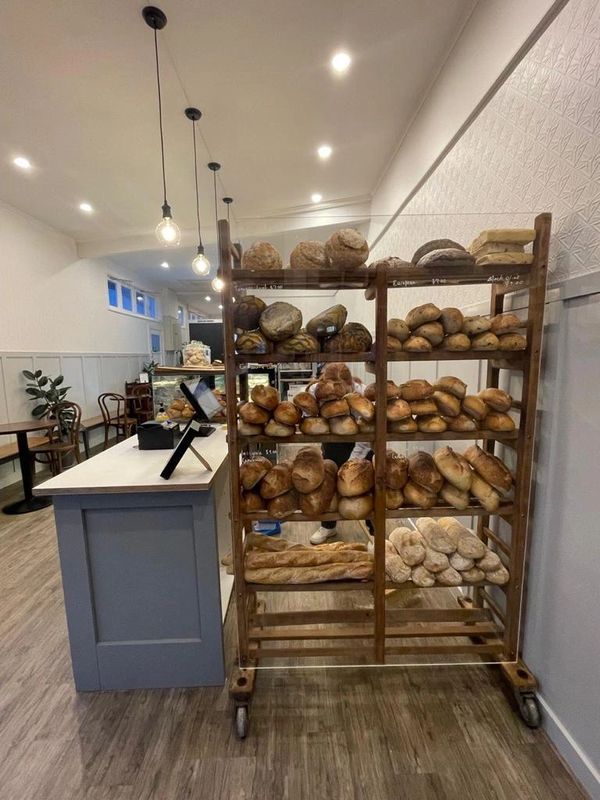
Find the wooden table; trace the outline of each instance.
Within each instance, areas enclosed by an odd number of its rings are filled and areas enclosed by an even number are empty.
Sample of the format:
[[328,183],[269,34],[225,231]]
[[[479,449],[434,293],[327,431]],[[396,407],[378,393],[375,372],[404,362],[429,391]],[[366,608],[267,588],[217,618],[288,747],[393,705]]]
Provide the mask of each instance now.
[[33,475],[27,436],[29,432],[53,429],[57,423],[50,420],[31,420],[4,424],[0,424],[0,435],[16,435],[24,494],[24,499],[17,501],[6,506],[2,509],[5,514],[18,514],[27,513],[45,508],[51,504],[51,499],[47,497],[33,497]]

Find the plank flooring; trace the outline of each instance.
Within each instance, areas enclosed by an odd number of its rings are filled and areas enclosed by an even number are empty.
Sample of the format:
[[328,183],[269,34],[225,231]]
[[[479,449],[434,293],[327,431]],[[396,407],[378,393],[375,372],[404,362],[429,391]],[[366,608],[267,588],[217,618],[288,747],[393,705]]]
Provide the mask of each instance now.
[[[260,671],[253,703],[249,737],[242,743],[233,735],[230,704],[224,688],[77,694],[73,689],[52,509],[18,517],[0,516],[0,800],[308,800],[387,800],[405,798],[412,800],[580,800],[586,796],[571,777],[541,731],[528,731],[511,707],[497,672],[485,667],[438,667],[395,669],[313,669]],[[227,660],[233,661],[233,619],[227,620]],[[270,598],[269,611],[286,608],[290,598]],[[1,505],[16,497],[15,492],[0,491]]]

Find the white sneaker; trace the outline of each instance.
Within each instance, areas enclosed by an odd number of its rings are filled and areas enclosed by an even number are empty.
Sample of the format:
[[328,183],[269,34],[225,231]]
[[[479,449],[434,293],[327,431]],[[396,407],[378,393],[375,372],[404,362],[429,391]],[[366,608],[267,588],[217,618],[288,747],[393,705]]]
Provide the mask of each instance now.
[[329,528],[320,527],[317,531],[312,534],[310,538],[310,543],[314,545],[324,544],[327,540],[336,536],[337,532],[336,528],[328,529]]

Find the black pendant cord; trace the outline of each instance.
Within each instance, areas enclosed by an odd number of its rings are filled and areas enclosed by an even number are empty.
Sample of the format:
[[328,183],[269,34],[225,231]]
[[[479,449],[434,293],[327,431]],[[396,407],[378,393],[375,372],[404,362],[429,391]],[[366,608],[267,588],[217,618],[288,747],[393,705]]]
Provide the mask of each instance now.
[[168,206],[167,199],[166,176],[165,166],[164,145],[162,106],[161,89],[158,48],[157,31],[155,27],[154,32],[155,55],[158,97],[159,123],[161,151],[162,174],[163,186],[164,205]]
[[213,171],[214,196],[215,219],[216,228],[218,233],[218,222],[217,201],[217,194],[216,175],[216,171]]
[[194,162],[195,181],[196,201],[197,222],[198,238],[198,246],[199,252],[203,252],[204,248],[202,243],[201,234],[200,209],[199,204],[199,189],[197,165],[197,156],[196,133],[196,124],[194,120],[192,125],[193,131],[193,140]]

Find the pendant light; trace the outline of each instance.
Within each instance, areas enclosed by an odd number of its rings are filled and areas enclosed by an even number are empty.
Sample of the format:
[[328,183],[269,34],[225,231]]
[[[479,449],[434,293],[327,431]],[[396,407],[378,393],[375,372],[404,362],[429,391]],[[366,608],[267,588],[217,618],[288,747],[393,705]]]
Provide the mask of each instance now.
[[179,228],[172,218],[171,209],[167,200],[166,175],[165,171],[164,140],[162,114],[162,105],[157,31],[163,29],[167,23],[167,17],[161,9],[151,6],[146,6],[141,13],[146,23],[154,32],[154,43],[156,67],[159,124],[162,171],[163,191],[162,220],[156,227],[155,233],[160,244],[166,247],[172,247],[179,246],[181,239],[181,233]]
[[[217,243],[217,247],[219,247],[218,216],[217,209],[217,196],[216,177],[216,173],[220,170],[221,166],[218,162],[209,162],[207,166],[213,173],[214,206],[215,216],[215,224]],[[217,275],[211,283],[211,286],[215,292],[222,292],[225,284],[222,278]]]
[[201,236],[200,210],[198,181],[197,162],[196,127],[196,123],[201,117],[201,113],[199,109],[191,107],[185,110],[186,117],[192,121],[193,135],[194,169],[195,182],[196,204],[198,239],[197,254],[191,264],[193,272],[200,277],[204,277],[208,275],[210,271],[210,263],[205,254]]

